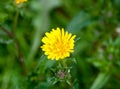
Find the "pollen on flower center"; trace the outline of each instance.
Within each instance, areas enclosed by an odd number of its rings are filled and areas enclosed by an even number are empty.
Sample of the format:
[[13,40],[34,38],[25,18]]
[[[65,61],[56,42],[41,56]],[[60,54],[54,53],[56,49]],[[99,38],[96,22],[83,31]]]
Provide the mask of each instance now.
[[65,43],[59,42],[54,46],[54,50],[55,48],[56,50],[55,49],[56,53],[63,55],[61,54],[67,51],[66,49],[69,48],[65,45],[63,44]]
[[49,56],[48,57],[48,59],[55,59],[57,60],[66,58],[64,57],[68,57],[70,56],[70,52],[71,54],[74,50],[74,40],[76,36],[74,34],[72,37],[72,34],[67,32],[64,32],[64,29],[60,30],[60,28],[55,29],[57,30],[52,29],[52,31],[50,33],[46,32],[45,35],[47,36],[43,37],[42,42],[44,43],[42,47],[41,45],[42,50],[45,51],[45,55]]

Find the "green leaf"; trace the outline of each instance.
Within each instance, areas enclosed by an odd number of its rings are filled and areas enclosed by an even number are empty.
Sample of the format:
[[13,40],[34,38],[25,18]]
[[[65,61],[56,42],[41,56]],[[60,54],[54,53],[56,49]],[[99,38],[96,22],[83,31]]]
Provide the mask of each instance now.
[[80,37],[78,37],[75,39],[75,43],[80,40]]
[[83,11],[82,11],[76,15],[70,22],[67,26],[67,28],[66,29],[71,32],[73,33],[77,33],[75,32],[83,28],[84,27],[88,26],[88,25],[92,24],[91,16]]
[[40,57],[40,58],[38,62],[37,67],[39,69],[38,72],[40,73],[44,73],[46,69],[50,68],[54,65],[55,61],[51,60],[48,60],[44,54]]
[[73,89],[79,89],[79,84],[77,83],[75,83],[73,87]]
[[0,12],[0,22],[1,22],[5,21],[8,16],[6,13]]
[[90,89],[102,89],[105,84],[106,84],[110,77],[110,73],[106,72],[101,72],[101,74],[100,72],[92,85]]

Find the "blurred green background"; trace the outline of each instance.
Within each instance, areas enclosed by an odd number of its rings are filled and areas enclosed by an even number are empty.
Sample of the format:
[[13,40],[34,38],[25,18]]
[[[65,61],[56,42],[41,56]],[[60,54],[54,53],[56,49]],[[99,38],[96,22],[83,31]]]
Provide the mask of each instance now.
[[[23,3],[19,5],[16,5],[14,0],[0,0],[0,89],[120,89],[120,0],[28,0],[28,2]],[[56,80],[56,71],[60,68],[57,68],[59,62],[57,61],[48,60],[46,56],[43,53],[40,48],[41,42],[42,36],[43,38],[45,32],[57,27],[64,28],[69,32],[77,35],[75,43],[75,50],[71,57],[67,59],[67,66],[72,67],[70,72],[71,78],[66,81],[60,81]]]

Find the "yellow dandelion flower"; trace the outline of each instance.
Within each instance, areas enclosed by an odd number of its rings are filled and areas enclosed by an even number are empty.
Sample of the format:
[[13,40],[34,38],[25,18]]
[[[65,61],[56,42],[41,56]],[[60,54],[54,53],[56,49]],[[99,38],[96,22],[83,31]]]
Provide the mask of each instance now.
[[55,60],[53,59],[58,60],[63,59],[70,56],[70,53],[74,52],[74,40],[76,36],[77,35],[73,35],[72,37],[72,34],[67,32],[66,30],[66,33],[62,27],[62,30],[60,30],[60,28],[55,29],[57,30],[53,29],[52,30],[50,33],[46,32],[45,35],[47,35],[43,37],[42,42],[45,43],[41,46],[42,50],[46,53],[44,54],[48,56],[48,59]]
[[15,1],[16,4],[20,4],[24,2],[27,2],[29,0],[15,0]]

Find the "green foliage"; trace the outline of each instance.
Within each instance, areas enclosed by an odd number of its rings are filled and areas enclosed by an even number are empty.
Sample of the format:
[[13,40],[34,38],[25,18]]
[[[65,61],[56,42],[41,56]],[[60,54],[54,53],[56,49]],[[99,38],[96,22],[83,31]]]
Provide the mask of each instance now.
[[[0,0],[0,89],[68,89],[119,89],[120,87],[120,56],[120,0],[28,0],[28,2],[23,3],[19,5],[16,5],[14,0]],[[73,34],[77,35],[75,42],[75,51],[71,54],[70,58],[65,59],[66,61],[61,63],[61,61],[48,60],[47,58],[41,50],[39,45],[42,45],[41,40],[44,35],[45,31],[49,31],[52,29],[57,27],[64,28],[69,32]]]

